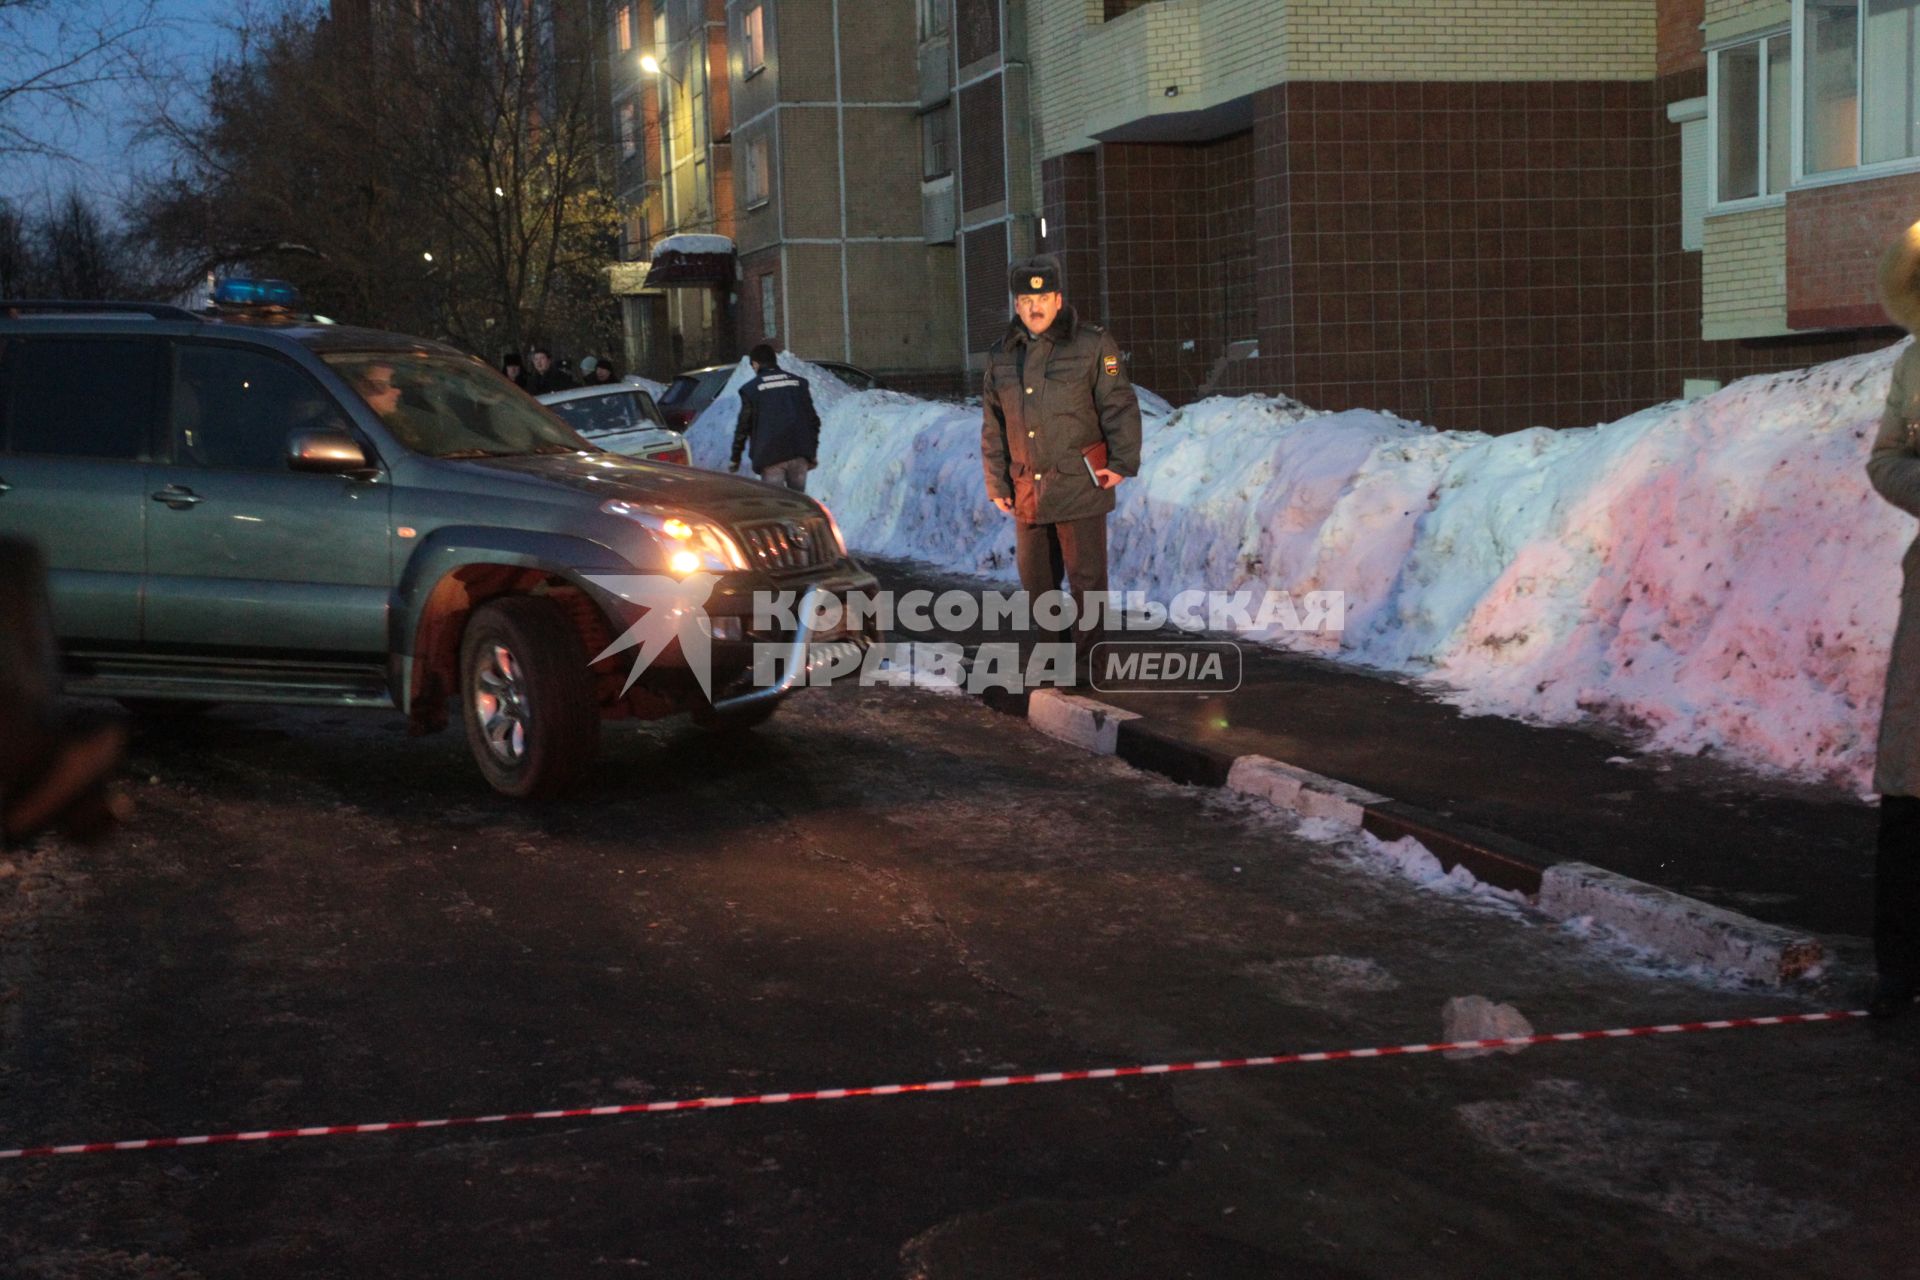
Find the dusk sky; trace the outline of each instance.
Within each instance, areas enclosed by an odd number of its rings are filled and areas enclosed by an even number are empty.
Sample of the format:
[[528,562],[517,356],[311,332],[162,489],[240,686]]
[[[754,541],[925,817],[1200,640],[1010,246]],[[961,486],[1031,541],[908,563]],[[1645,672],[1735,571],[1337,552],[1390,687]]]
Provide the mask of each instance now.
[[[0,197],[37,210],[73,185],[115,204],[138,173],[164,163],[164,151],[137,143],[154,94],[162,94],[174,109],[187,109],[196,86],[216,57],[235,46],[234,31],[248,15],[268,11],[245,0],[155,0],[156,22],[141,36],[142,57],[154,74],[154,85],[104,85],[89,93],[89,110],[78,116],[31,101],[14,108],[13,123],[32,138],[71,155],[71,160],[0,155]],[[0,9],[0,73],[0,84],[18,82],[24,69],[38,64],[53,49],[79,47],[96,36],[105,22],[124,22],[136,6],[109,0],[54,0]]]

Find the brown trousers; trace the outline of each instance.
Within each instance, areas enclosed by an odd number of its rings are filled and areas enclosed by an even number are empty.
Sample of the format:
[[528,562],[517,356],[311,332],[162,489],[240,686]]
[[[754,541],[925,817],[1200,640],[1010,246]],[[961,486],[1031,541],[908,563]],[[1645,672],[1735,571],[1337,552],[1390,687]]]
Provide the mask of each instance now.
[[1087,595],[1108,592],[1106,514],[1041,525],[1016,521],[1016,564],[1022,588],[1034,597],[1060,588],[1063,576],[1078,611],[1079,621],[1073,636],[1076,652],[1083,665],[1103,633],[1093,625],[1099,620],[1088,616]]

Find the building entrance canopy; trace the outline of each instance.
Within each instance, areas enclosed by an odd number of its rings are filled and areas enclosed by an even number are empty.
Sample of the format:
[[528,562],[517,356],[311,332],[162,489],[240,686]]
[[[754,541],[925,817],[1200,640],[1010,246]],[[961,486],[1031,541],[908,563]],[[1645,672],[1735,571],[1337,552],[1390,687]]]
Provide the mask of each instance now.
[[704,286],[732,283],[736,277],[735,249],[732,240],[722,235],[670,235],[655,245],[646,279],[647,287]]

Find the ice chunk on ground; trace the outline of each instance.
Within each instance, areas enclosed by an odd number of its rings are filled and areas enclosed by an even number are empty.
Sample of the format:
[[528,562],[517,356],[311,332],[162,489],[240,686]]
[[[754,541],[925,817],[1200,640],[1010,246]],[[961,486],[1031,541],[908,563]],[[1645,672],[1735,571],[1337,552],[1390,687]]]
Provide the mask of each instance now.
[[[1495,1003],[1483,996],[1469,995],[1449,1000],[1443,1011],[1443,1041],[1450,1042],[1531,1036],[1535,1033],[1532,1024],[1512,1005]],[[1507,1046],[1499,1049],[1468,1049],[1447,1051],[1444,1056],[1451,1058],[1471,1058],[1494,1052],[1517,1053],[1525,1046]]]

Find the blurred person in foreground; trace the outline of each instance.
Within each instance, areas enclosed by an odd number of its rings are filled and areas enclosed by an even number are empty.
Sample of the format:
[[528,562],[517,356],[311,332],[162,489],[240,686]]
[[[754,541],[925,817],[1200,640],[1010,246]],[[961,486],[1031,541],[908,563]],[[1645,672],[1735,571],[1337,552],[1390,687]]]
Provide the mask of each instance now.
[[[1876,982],[1867,1007],[1874,1017],[1891,1018],[1910,1011],[1920,979],[1920,538],[1903,557],[1903,591],[1889,662],[1872,785],[1881,796],[1875,867],[1874,937]],[[1920,518],[1920,345],[1910,345],[1895,365],[1889,393],[1866,468],[1872,487],[1888,502]],[[1881,293],[1888,314],[1911,334],[1920,330],[1920,223],[1914,224],[1890,250],[1881,269]]]

